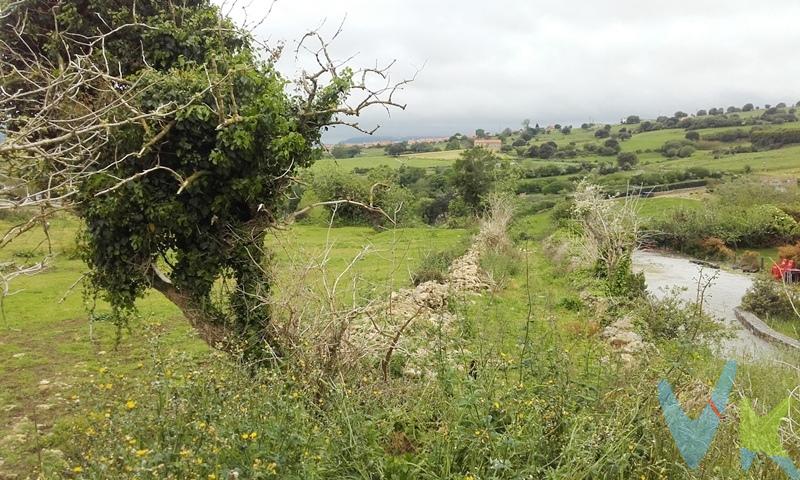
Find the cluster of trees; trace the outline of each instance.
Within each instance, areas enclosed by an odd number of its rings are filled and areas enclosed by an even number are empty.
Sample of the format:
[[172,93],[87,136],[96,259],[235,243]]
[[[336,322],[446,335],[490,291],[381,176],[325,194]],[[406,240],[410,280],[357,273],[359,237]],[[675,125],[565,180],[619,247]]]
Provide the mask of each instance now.
[[571,192],[575,190],[575,184],[573,180],[567,179],[523,179],[516,185],[516,192],[519,194],[541,194],[556,195]]
[[532,158],[549,159],[555,156],[559,149],[558,145],[554,141],[549,141],[540,145],[533,145],[528,148],[525,152],[524,156],[528,158]]
[[607,138],[611,136],[611,125],[607,124],[600,128],[595,131],[594,135],[595,137],[600,139]]
[[753,111],[753,104],[747,104],[741,108],[733,106],[730,106],[726,109],[722,107],[715,107],[708,110],[702,109],[697,111],[696,116],[700,117],[709,115],[714,116],[723,115],[726,113],[736,113],[744,111]]
[[690,167],[683,170],[639,173],[629,178],[631,185],[652,186],[678,183],[693,180],[712,179],[717,179],[722,177],[722,172],[713,172],[704,167]]
[[331,150],[331,154],[335,159],[353,158],[357,156],[361,153],[362,149],[359,145],[354,145],[336,144]]
[[614,156],[620,153],[621,149],[620,142],[614,138],[607,138],[601,145],[588,143],[584,145],[584,150],[590,153],[597,154],[603,156]]
[[472,148],[474,144],[474,141],[468,137],[460,133],[456,133],[449,138],[445,147],[445,150],[458,150]]
[[691,253],[702,248],[702,243],[712,237],[718,239],[726,246],[732,248],[763,248],[793,243],[800,237],[800,226],[797,222],[800,212],[797,206],[800,201],[800,193],[797,188],[781,189],[756,181],[741,181],[715,186],[716,200],[699,204],[692,208],[677,208],[665,215],[652,220],[649,230],[663,232],[654,239],[666,246]]
[[701,109],[692,117],[681,111],[675,112],[672,117],[660,116],[654,121],[640,121],[638,131],[645,132],[666,129],[681,128],[689,130],[730,127],[764,124],[780,124],[797,121],[796,108],[786,109],[786,103],[781,103],[773,107],[766,104],[764,114],[759,117],[742,118],[736,113],[743,112],[750,112],[757,108],[749,103],[740,108],[731,106],[726,109],[720,107],[707,110]]
[[639,161],[638,157],[635,153],[631,152],[622,152],[617,155],[617,163],[618,167],[622,170],[630,170],[637,165],[638,165]]
[[311,205],[346,199],[348,203],[331,203],[320,209],[310,210],[301,220],[310,223],[327,224],[335,212],[334,221],[340,225],[361,225],[382,226],[393,221],[402,225],[411,225],[420,223],[435,224],[472,215],[482,210],[484,198],[494,187],[501,177],[514,176],[506,163],[485,149],[468,149],[451,167],[440,167],[431,172],[425,169],[405,166],[395,169],[385,166],[356,170],[347,172],[333,166],[306,171],[302,187],[297,187],[295,194],[299,199],[296,208],[303,209]]
[[545,165],[536,167],[523,172],[523,176],[526,178],[541,178],[574,174],[589,171],[592,169],[592,165],[587,162],[582,162],[580,163],[573,163],[565,166],[551,165]]
[[410,144],[405,141],[403,142],[393,143],[383,148],[388,156],[397,156],[410,153],[424,153],[438,151],[439,149],[433,143],[427,142],[417,142]]
[[660,233],[653,238],[660,244],[676,250],[692,253],[698,250],[703,250],[702,245],[705,240],[711,237],[720,239],[729,248],[762,248],[790,243],[797,240],[800,233],[800,228],[793,218],[775,205],[729,206],[718,201],[695,209],[676,209],[669,214],[653,221],[652,230]]
[[660,151],[666,158],[676,158],[674,157],[686,158],[690,157],[696,150],[695,144],[692,141],[684,139],[686,140],[672,140],[668,141],[661,147]]
[[[711,132],[703,135],[702,140],[729,143],[748,140],[752,143],[752,148],[747,145],[738,145],[726,151],[728,153],[743,153],[755,150],[763,150],[781,148],[782,146],[800,143],[800,128],[789,128],[767,129],[760,126],[749,129],[738,128]],[[686,135],[687,142],[695,142],[701,139],[700,133],[690,130]],[[671,153],[676,153],[675,149],[683,146],[669,141],[661,150],[666,153],[667,149],[671,149]]]
[[762,122],[773,124],[780,124],[797,121],[796,109],[794,108],[787,110],[780,108],[769,108],[762,114],[761,118]]
[[755,128],[750,133],[750,137],[753,147],[759,149],[772,149],[779,148],[785,145],[796,144],[800,143],[800,128],[761,129]]
[[[736,129],[731,129],[713,132],[703,135],[703,140],[712,141],[718,141],[728,143],[750,138],[750,130],[738,128]],[[700,137],[698,132],[693,131],[687,133],[687,139],[693,140],[697,141]],[[688,135],[693,134],[691,139]]]

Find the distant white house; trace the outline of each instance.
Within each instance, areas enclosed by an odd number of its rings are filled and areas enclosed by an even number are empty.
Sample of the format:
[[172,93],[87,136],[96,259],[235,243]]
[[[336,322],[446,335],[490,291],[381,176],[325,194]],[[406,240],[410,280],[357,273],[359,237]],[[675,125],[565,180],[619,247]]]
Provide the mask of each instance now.
[[493,151],[500,151],[502,147],[502,140],[498,139],[488,139],[474,139],[474,146],[477,148],[482,148]]

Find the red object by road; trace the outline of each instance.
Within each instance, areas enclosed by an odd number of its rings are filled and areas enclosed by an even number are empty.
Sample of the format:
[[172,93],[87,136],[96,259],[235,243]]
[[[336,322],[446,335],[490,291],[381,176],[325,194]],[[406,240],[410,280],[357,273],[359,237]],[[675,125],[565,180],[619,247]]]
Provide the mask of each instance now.
[[781,281],[783,280],[785,271],[793,270],[797,267],[794,260],[784,258],[778,264],[774,264],[771,270],[771,272],[774,278]]

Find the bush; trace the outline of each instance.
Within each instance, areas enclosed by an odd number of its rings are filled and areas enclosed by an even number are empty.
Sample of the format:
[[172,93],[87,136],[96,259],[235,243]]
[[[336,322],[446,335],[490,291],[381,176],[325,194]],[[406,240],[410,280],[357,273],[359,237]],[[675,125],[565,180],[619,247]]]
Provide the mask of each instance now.
[[431,281],[442,283],[446,282],[449,268],[454,260],[464,253],[464,249],[451,249],[443,251],[431,252],[427,253],[423,258],[419,266],[412,272],[411,276],[412,284],[417,285]]
[[337,159],[352,158],[360,154],[362,150],[360,146],[356,145],[351,145],[337,144],[331,149],[331,153],[333,157]]
[[681,158],[687,158],[691,156],[695,151],[694,147],[690,145],[686,145],[679,149],[677,153],[677,156]]
[[526,179],[521,179],[517,184],[516,189],[516,193],[521,194],[530,194],[541,193],[543,188],[542,181],[538,180]]
[[781,259],[789,259],[793,260],[800,265],[800,243],[790,245],[785,245],[778,248],[778,254]]
[[555,180],[545,185],[542,189],[542,193],[547,194],[559,194],[565,192],[574,191],[574,185],[570,182],[566,180]]
[[607,295],[611,297],[631,299],[639,298],[645,294],[646,290],[646,285],[645,278],[643,273],[633,273],[631,267],[631,258],[626,258],[610,271],[598,262],[596,266],[596,273],[597,277],[603,279],[603,284]]
[[639,302],[635,312],[635,323],[646,338],[652,341],[675,340],[692,343],[701,339],[711,339],[720,332],[720,328],[715,320],[702,313],[698,305],[684,303],[680,297],[681,290],[676,288],[660,299],[649,295]]
[[733,245],[739,248],[760,248],[772,246],[795,240],[799,233],[797,221],[773,205],[756,205],[745,207],[728,203],[715,203],[695,209],[678,208],[652,221],[650,229],[660,233],[656,236],[656,240],[663,245],[680,251],[695,250],[706,237],[717,237],[727,245]]
[[[680,155],[682,151],[685,154],[687,151],[689,157],[693,152],[695,148],[692,147],[693,143],[687,140],[669,140],[663,145],[660,150],[662,154],[668,158],[673,158]],[[691,150],[684,151],[684,147],[691,147]]]
[[800,143],[800,128],[783,128],[781,129],[754,129],[751,133],[751,139],[753,146],[762,149],[774,149],[779,148],[785,145]]
[[574,218],[574,210],[575,204],[573,199],[569,198],[557,203],[553,208],[551,212],[551,217],[554,223],[561,224]]
[[737,266],[741,269],[746,272],[753,273],[757,272],[761,270],[761,256],[757,252],[749,251],[745,251],[740,257],[737,262]]
[[452,194],[442,194],[433,198],[424,200],[420,202],[420,208],[422,213],[423,219],[427,224],[432,225],[439,223],[441,219],[445,218],[448,212],[449,206],[453,198]]
[[[398,211],[398,220],[402,223],[412,223],[419,218],[419,213],[416,209],[416,199],[407,189],[394,183],[395,172],[391,170],[372,169],[367,177],[353,174],[331,166],[311,173],[310,186],[306,193],[322,202],[336,201],[345,199],[376,207],[391,215]],[[335,220],[338,224],[353,225],[367,225],[378,226],[388,222],[387,218],[379,212],[357,205],[345,203],[333,206],[320,207],[328,212],[326,219],[335,212]]]
[[521,271],[524,264],[524,260],[519,253],[513,247],[509,246],[508,248],[498,249],[493,249],[483,254],[480,262],[481,268],[489,278],[491,284],[497,288],[502,288],[507,282],[509,278],[517,274]]
[[603,144],[604,148],[612,150],[614,154],[619,153],[621,148],[618,140],[611,138],[613,139],[607,139]]
[[795,288],[787,288],[785,291],[782,283],[767,277],[758,277],[742,299],[741,307],[745,310],[765,319],[772,317],[777,317],[783,319],[790,318],[795,315],[790,300],[790,297],[796,305],[800,306],[800,296]]
[[490,191],[494,181],[493,172],[498,158],[489,151],[479,148],[466,150],[453,164],[450,183],[461,199],[474,213],[480,211],[482,204],[482,197]]
[[708,237],[700,241],[699,249],[703,257],[708,259],[727,260],[734,258],[735,254],[722,240],[716,237]]
[[623,152],[618,154],[617,159],[617,163],[619,167],[623,170],[629,170],[636,166],[639,162],[637,155],[631,152]]
[[[750,139],[750,131],[743,129],[730,129],[721,131],[708,133],[702,137],[705,140],[710,141],[733,142],[744,139]],[[697,132],[688,132],[690,133],[694,133],[698,135]]]

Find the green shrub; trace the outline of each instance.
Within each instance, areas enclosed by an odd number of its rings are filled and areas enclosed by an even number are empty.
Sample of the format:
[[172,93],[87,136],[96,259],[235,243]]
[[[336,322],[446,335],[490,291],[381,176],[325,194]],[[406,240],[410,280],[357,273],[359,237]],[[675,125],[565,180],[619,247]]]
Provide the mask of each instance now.
[[754,129],[751,133],[751,139],[753,146],[762,149],[770,149],[779,148],[785,145],[795,144],[800,143],[800,128],[783,128],[779,129]]
[[687,158],[691,156],[695,151],[695,150],[694,146],[688,145],[687,145],[680,148],[677,153],[677,156],[681,158]]
[[734,251],[727,246],[724,241],[716,237],[708,237],[703,239],[699,242],[698,249],[703,258],[721,260],[731,260],[735,255]]
[[745,129],[728,129],[730,130],[715,131],[702,136],[703,139],[709,141],[733,142],[744,139],[750,139],[750,131]]
[[542,189],[542,193],[547,194],[557,194],[574,191],[574,186],[571,181],[563,180],[555,180],[545,185]]
[[741,304],[743,309],[763,318],[775,317],[783,319],[794,317],[795,313],[792,307],[792,301],[800,308],[800,295],[795,288],[791,287],[784,288],[782,283],[768,277],[758,277],[743,298]]
[[[673,158],[681,155],[681,153],[689,157],[694,151],[693,142],[683,139],[681,140],[668,140],[660,149],[663,155],[669,158]],[[691,146],[691,150],[686,148]]]
[[[362,204],[343,203],[321,207],[323,211],[328,211],[324,216],[327,222],[335,212],[335,223],[339,225],[369,225],[378,226],[390,223],[388,216],[405,225],[411,225],[421,219],[417,200],[409,190],[395,182],[396,171],[386,168],[371,169],[366,177],[358,175],[331,166],[311,172],[309,181],[310,186],[303,194],[322,202],[333,202],[343,200],[348,200]],[[367,208],[369,205],[382,209],[385,215],[378,211]],[[323,217],[317,214],[310,218],[318,220]]]
[[482,254],[480,264],[482,269],[497,286],[503,286],[509,278],[519,273],[524,268],[524,263],[519,252],[512,247],[496,250],[490,250]]
[[633,273],[631,269],[631,261],[629,257],[627,260],[622,261],[614,271],[609,274],[605,274],[606,266],[597,265],[595,271],[598,276],[603,279],[603,284],[606,290],[607,295],[611,297],[617,297],[631,299],[637,298],[643,295],[646,291],[646,287],[645,278],[643,273]]
[[411,280],[414,285],[418,285],[425,282],[432,281],[440,283],[444,283],[447,278],[449,267],[455,259],[465,254],[468,248],[470,238],[466,237],[455,246],[445,250],[428,252],[423,256],[419,265],[411,275]]
[[439,252],[432,252],[425,255],[420,264],[411,276],[413,285],[417,285],[427,282],[432,281],[440,283],[444,283],[447,277],[449,267],[453,261],[458,256],[452,251],[443,251]]
[[721,329],[715,320],[702,312],[698,305],[685,303],[680,297],[681,290],[676,288],[669,292],[662,298],[648,296],[639,302],[634,314],[636,323],[645,337],[653,341],[675,340],[685,343],[694,343],[704,339],[709,340],[721,334]]
[[797,238],[800,233],[797,222],[790,216],[774,205],[757,205],[746,207],[726,203],[714,203],[694,209],[677,208],[665,215],[653,219],[648,227],[655,232],[654,239],[662,245],[682,251],[690,251],[701,246],[701,242],[708,237],[716,237],[727,245],[739,248],[763,248],[787,243]]
[[551,217],[555,224],[559,224],[574,219],[574,212],[575,204],[573,199],[569,198],[564,200],[557,203],[553,208],[551,213]]
[[753,273],[761,270],[761,265],[762,259],[759,253],[752,251],[745,251],[740,257],[737,261],[737,266],[744,271]]

